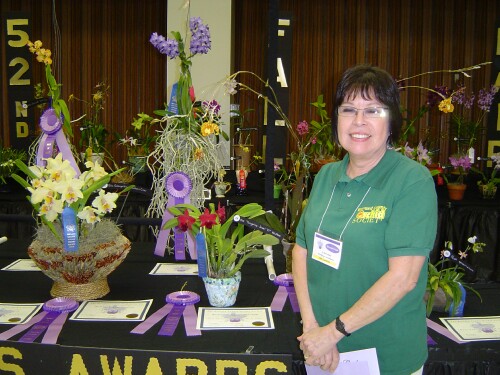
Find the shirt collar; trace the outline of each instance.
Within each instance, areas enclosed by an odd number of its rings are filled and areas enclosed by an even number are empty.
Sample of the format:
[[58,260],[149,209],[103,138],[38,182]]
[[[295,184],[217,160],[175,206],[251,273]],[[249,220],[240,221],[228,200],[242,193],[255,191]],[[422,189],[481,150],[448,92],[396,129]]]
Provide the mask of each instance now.
[[[367,173],[357,177],[353,180],[361,181],[367,185],[377,189],[382,187],[392,171],[398,162],[397,154],[394,150],[388,149],[377,165]],[[334,183],[341,182],[349,182],[354,179],[347,176],[346,171],[349,160],[349,156],[347,153],[341,162],[341,166],[334,177]]]

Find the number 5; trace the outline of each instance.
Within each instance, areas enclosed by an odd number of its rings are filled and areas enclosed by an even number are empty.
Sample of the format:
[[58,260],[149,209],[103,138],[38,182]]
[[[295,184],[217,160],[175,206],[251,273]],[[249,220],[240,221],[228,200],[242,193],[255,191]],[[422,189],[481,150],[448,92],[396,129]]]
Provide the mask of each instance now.
[[14,47],[24,47],[29,40],[29,35],[25,31],[21,30],[16,30],[15,27],[16,26],[28,25],[28,19],[7,19],[7,34],[10,35],[17,36],[20,38],[17,40],[9,40],[8,42],[9,46]]

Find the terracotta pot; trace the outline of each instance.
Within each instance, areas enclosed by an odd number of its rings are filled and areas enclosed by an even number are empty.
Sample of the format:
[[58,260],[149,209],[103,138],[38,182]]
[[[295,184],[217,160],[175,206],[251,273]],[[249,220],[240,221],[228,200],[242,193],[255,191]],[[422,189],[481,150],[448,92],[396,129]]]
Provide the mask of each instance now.
[[479,189],[482,197],[484,199],[492,199],[495,197],[497,190],[497,186],[493,186],[491,187],[487,185],[479,185]]
[[462,200],[464,196],[467,186],[466,184],[449,183],[447,186],[450,200],[456,200],[454,201]]

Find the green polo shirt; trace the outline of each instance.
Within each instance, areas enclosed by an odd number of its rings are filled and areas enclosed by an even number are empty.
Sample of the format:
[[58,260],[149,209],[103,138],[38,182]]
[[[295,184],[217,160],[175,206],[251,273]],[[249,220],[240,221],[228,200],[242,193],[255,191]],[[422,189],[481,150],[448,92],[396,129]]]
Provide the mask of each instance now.
[[[427,168],[393,150],[388,150],[378,164],[367,174],[351,179],[345,174],[349,159],[347,155],[342,161],[325,165],[316,176],[307,206],[301,217],[296,233],[296,242],[308,250],[307,268],[309,292],[316,319],[321,326],[329,323],[352,306],[388,269],[388,257],[411,255],[427,256],[434,245],[437,225],[437,199],[433,180]],[[416,287],[382,317],[341,340],[337,345],[340,352],[376,347],[381,374],[409,374],[420,368],[427,358],[427,338],[425,307],[423,300],[427,277],[427,267],[424,265]],[[311,258],[315,231],[332,238],[343,241],[342,256],[337,270]]]

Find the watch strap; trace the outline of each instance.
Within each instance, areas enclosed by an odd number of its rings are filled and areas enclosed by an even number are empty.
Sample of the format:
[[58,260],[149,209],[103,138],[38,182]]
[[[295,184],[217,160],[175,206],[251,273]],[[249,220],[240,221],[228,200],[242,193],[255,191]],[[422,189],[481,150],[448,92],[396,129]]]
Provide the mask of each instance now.
[[338,316],[335,320],[335,328],[345,336],[347,337],[351,335],[351,333],[349,333],[345,330],[345,326],[343,322],[340,320],[340,316]]

